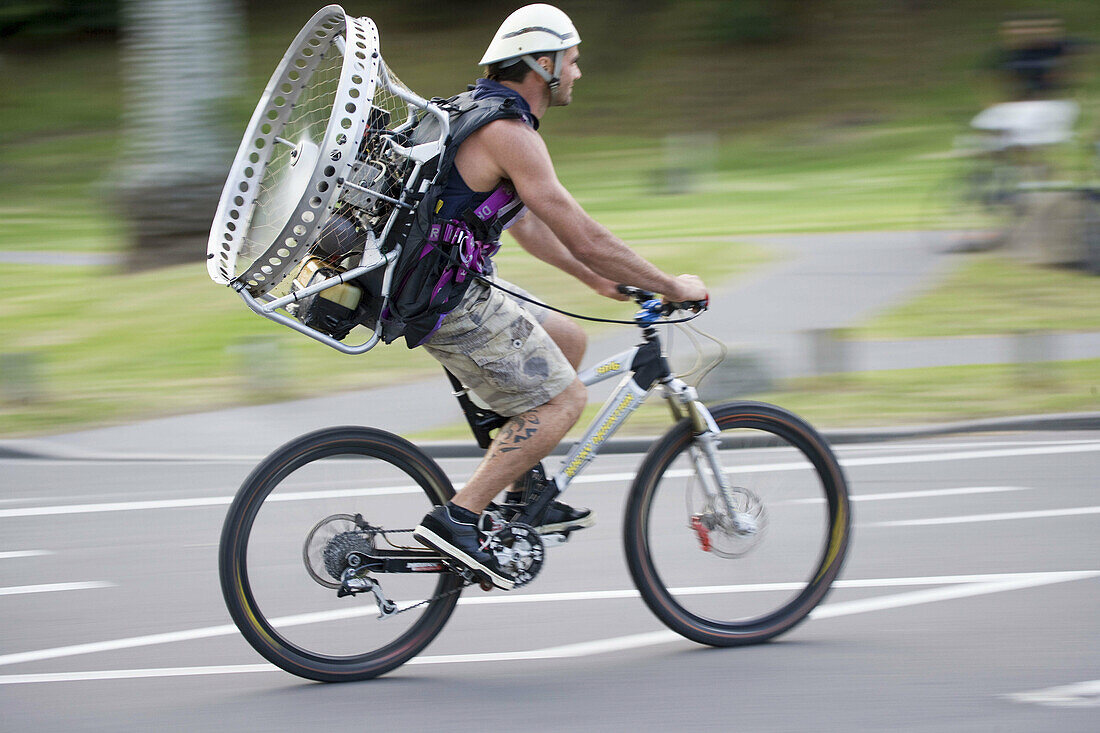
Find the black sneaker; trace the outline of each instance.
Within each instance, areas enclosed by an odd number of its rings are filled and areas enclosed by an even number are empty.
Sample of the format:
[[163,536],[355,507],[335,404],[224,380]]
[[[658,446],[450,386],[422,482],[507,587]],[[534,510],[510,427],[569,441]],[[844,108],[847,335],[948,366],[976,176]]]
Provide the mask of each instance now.
[[[533,502],[552,480],[546,476],[543,465],[539,462],[518,479],[508,493],[504,507],[504,517],[510,521],[524,509],[526,502]],[[587,508],[575,508],[558,501],[553,501],[547,510],[541,524],[535,529],[541,534],[570,531],[592,526],[595,520],[594,513]]]
[[555,500],[548,508],[543,519],[543,523],[535,529],[541,534],[570,531],[591,526],[595,523],[594,513],[589,509],[581,507],[572,507],[561,502]]
[[[548,508],[541,525],[535,528],[541,534],[578,530],[591,526],[595,523],[595,514],[588,508],[575,508],[555,500]],[[507,521],[512,521],[526,508],[525,504],[506,503],[498,508],[502,517]]]
[[476,524],[468,524],[455,520],[445,506],[438,506],[423,518],[422,522],[413,530],[413,535],[420,543],[432,548],[452,558],[462,565],[472,570],[481,578],[504,590],[511,590],[515,584],[514,579],[503,571],[492,552],[482,548],[481,541]]

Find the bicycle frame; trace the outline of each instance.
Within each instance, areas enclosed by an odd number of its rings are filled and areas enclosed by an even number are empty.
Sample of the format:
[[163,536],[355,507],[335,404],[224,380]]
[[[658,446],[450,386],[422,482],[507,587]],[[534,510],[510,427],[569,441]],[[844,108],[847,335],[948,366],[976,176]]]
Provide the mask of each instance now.
[[[735,515],[735,502],[717,454],[719,430],[710,413],[700,401],[694,388],[674,376],[661,350],[660,338],[652,324],[652,311],[643,310],[634,318],[643,332],[643,343],[606,359],[578,373],[579,380],[587,387],[621,375],[622,380],[580,439],[573,444],[552,479],[555,490],[540,492],[517,520],[536,524],[546,508],[598,454],[600,446],[617,431],[630,415],[647,400],[657,384],[670,407],[675,421],[687,416],[691,418],[696,441],[691,448],[691,456],[704,490],[710,498],[720,500],[731,514]],[[478,409],[467,396],[466,389],[448,372],[461,406],[481,447],[486,448],[490,445],[489,431],[502,425],[508,420],[496,414]]]

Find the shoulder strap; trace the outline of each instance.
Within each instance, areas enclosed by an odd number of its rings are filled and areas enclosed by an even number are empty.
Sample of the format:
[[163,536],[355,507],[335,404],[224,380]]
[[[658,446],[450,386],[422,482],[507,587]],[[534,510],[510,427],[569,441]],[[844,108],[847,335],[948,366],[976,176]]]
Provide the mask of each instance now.
[[465,92],[449,99],[441,105],[450,113],[450,132],[440,166],[444,175],[449,174],[449,170],[459,147],[469,136],[485,125],[500,119],[519,119],[533,126],[529,116],[518,107],[511,98],[491,97],[478,100],[473,98],[473,92]]

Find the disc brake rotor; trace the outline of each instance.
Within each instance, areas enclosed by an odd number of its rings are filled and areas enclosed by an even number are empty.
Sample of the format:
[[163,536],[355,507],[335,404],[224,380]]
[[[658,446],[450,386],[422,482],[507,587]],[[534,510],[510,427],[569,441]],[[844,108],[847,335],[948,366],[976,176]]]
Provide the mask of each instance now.
[[756,494],[745,488],[735,487],[730,490],[734,502],[734,516],[730,515],[724,506],[720,507],[708,500],[700,513],[693,513],[689,510],[689,525],[697,537],[703,550],[722,557],[737,558],[745,555],[760,543],[767,529],[768,519],[764,503]]

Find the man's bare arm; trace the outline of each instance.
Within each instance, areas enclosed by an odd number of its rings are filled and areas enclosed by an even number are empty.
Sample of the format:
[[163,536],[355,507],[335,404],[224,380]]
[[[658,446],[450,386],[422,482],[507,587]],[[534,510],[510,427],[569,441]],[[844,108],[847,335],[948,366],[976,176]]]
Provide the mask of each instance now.
[[608,280],[630,284],[661,293],[674,300],[701,300],[706,294],[702,281],[691,275],[676,277],[668,275],[644,259],[585,212],[559,181],[544,143],[537,133],[521,123],[513,121],[497,121],[483,128],[487,138],[485,148],[516,189],[526,205],[549,229],[575,259]]
[[575,277],[601,295],[621,300],[626,298],[617,291],[615,282],[596,273],[578,259],[565,247],[548,226],[529,210],[522,218],[513,225],[508,230],[525,250],[539,259]]

